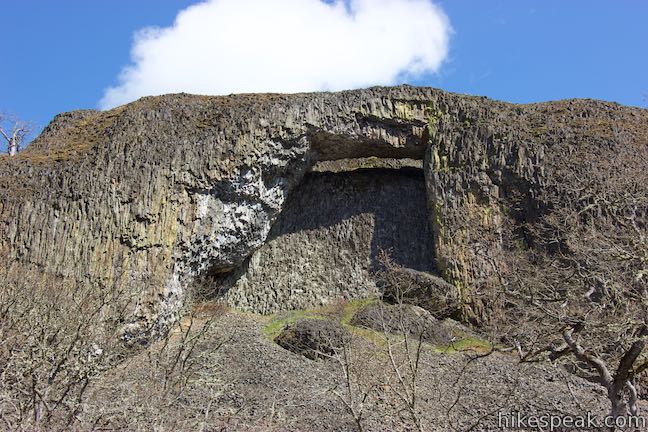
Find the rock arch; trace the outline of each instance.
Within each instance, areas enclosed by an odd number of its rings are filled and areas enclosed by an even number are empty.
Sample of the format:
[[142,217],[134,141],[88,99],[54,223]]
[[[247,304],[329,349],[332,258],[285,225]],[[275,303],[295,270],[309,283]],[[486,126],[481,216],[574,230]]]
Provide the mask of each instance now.
[[403,86],[342,92],[287,95],[240,95],[213,97],[180,94],[145,98],[107,112],[87,111],[58,115],[26,151],[13,158],[0,157],[0,253],[10,269],[34,271],[128,287],[141,297],[134,318],[140,329],[164,328],[164,318],[180,306],[189,286],[208,272],[232,272],[264,244],[289,197],[316,163],[334,165],[350,158],[355,161],[413,159],[422,163],[436,269],[462,292],[465,319],[481,320],[482,307],[472,294],[499,283],[503,237],[510,228],[542,213],[537,197],[551,175],[550,158],[570,156],[561,150],[584,140],[601,144],[601,149],[610,152],[615,142],[621,145],[646,138],[633,135],[646,123],[646,111],[597,101],[567,101],[528,105],[507,104],[478,97],[450,94],[434,89]]

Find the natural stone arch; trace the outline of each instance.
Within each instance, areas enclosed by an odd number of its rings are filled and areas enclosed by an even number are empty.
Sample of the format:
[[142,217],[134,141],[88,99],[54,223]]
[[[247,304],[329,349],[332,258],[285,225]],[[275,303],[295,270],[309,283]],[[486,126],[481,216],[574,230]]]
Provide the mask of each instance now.
[[[148,326],[165,321],[161,318],[180,304],[188,286],[208,268],[220,267],[223,271],[237,267],[263,243],[287,196],[313,164],[352,158],[423,158],[436,260],[443,277],[463,290],[465,318],[479,320],[483,314],[472,293],[498,283],[500,233],[542,211],[535,199],[552,173],[544,164],[554,142],[597,142],[606,151],[605,143],[638,138],[631,135],[646,122],[646,111],[593,101],[569,101],[529,105],[513,105],[476,97],[450,94],[434,89],[403,86],[334,93],[209,97],[180,94],[146,98],[110,111],[60,115],[27,150],[10,159],[0,156],[0,249],[9,267],[20,266],[79,280],[100,280],[145,292],[136,316]],[[139,284],[142,274],[165,284]]]

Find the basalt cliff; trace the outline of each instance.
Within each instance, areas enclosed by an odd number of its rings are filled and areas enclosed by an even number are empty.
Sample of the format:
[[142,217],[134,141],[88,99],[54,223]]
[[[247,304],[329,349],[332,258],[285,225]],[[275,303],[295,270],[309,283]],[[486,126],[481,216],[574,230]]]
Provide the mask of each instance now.
[[499,283],[507,252],[504,238],[549,210],[536,198],[552,179],[554,161],[572,157],[572,150],[585,143],[597,145],[602,159],[611,156],[622,145],[646,152],[648,111],[600,101],[576,100],[519,105],[425,88],[402,86],[332,93],[239,95],[212,97],[178,94],[145,98],[109,111],[76,111],[58,115],[28,148],[16,157],[0,157],[0,251],[10,272],[28,271],[79,281],[92,281],[129,288],[138,298],[127,334],[149,334],[163,328],[165,321],[190,295],[218,298],[236,308],[262,313],[324,305],[336,299],[364,297],[379,290],[373,276],[383,250],[401,267],[443,278],[458,300],[456,317],[467,322],[480,322],[486,307],[475,295]]

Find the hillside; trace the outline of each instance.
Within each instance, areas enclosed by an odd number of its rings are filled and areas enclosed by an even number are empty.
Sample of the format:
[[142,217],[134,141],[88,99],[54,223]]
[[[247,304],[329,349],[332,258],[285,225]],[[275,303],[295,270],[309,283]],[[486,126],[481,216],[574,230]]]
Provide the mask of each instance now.
[[[305,421],[296,407],[317,403],[291,383],[297,370],[309,375],[322,395],[330,388],[331,365],[285,352],[260,333],[269,320],[293,310],[324,309],[382,295],[393,280],[383,273],[390,266],[419,289],[414,300],[442,323],[456,323],[462,335],[473,334],[496,352],[479,362],[477,376],[498,376],[517,363],[511,345],[528,343],[542,319],[519,311],[512,298],[534,284],[556,287],[541,276],[555,273],[544,266],[557,250],[543,240],[567,208],[586,218],[602,202],[581,183],[585,178],[596,192],[613,183],[615,195],[591,217],[598,229],[619,223],[615,236],[602,236],[632,247],[636,254],[620,265],[611,246],[595,256],[608,256],[610,270],[625,274],[634,293],[645,288],[648,145],[648,110],[593,100],[574,100],[518,105],[426,88],[403,86],[332,93],[238,95],[213,97],[178,94],[144,98],[109,111],[77,111],[58,115],[28,149],[14,157],[0,156],[0,254],[5,264],[0,281],[5,287],[1,304],[10,315],[20,301],[43,298],[43,305],[62,304],[59,318],[41,325],[47,330],[61,317],[79,314],[103,323],[100,331],[90,321],[79,324],[104,353],[114,348],[115,357],[85,377],[92,403],[106,403],[96,390],[122,373],[137,376],[138,359],[151,353],[186,314],[202,305],[226,305],[218,335],[237,335],[216,354],[238,366],[218,372],[218,398],[230,398],[238,392],[256,394],[250,400],[219,402],[218,418],[223,421],[226,406],[237,424],[208,430],[266,427],[270,430],[347,430],[349,418],[329,418],[327,413],[345,409],[331,393],[318,402],[319,420]],[[592,410],[604,411],[607,402],[593,384],[546,363],[511,372],[509,384],[523,380],[521,393],[528,394],[538,383],[558,381],[531,397],[531,409],[545,411],[573,399],[563,412],[574,412],[583,397]],[[473,364],[469,353],[440,353],[428,345],[423,384],[428,424],[434,425],[449,412],[431,409],[435,389],[454,385],[444,363]],[[556,240],[582,269],[596,267],[579,256],[592,255],[568,242],[585,236],[585,231]],[[481,395],[471,405],[487,418],[506,401]],[[286,369],[283,396],[270,402],[276,377],[256,375],[267,368],[280,376]],[[365,345],[377,337],[352,329],[359,352],[372,353]],[[559,338],[565,327],[581,328],[559,313],[554,329]],[[616,296],[614,305],[640,305],[645,299]],[[532,329],[522,337],[513,332],[523,318]],[[73,409],[80,428],[91,428],[88,418]],[[289,404],[286,398],[297,398],[289,410],[274,410],[275,403]],[[17,338],[14,327],[3,329],[3,340]],[[637,234],[634,242],[623,241],[624,229]],[[16,323],[45,306],[14,316]],[[600,316],[615,316],[610,309],[599,308]],[[73,344],[76,355],[83,357],[86,349]],[[444,301],[443,312],[427,306]],[[381,430],[375,417],[366,427]],[[433,376],[444,376],[442,384],[434,384]],[[396,430],[405,424],[392,418]],[[486,386],[479,380],[465,386]]]

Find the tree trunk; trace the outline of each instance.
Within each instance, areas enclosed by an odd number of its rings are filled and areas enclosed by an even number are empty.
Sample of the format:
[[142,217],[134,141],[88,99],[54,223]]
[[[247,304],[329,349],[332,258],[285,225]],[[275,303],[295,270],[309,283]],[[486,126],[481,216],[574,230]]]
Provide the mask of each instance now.
[[17,140],[15,138],[11,138],[8,142],[8,154],[11,156],[13,156],[17,154],[18,150]]

